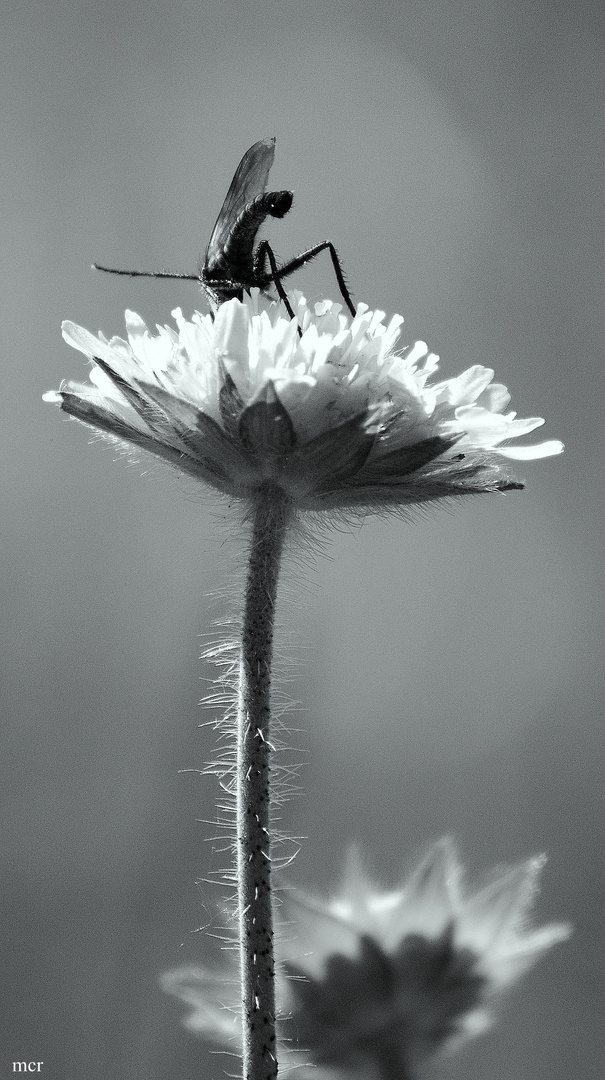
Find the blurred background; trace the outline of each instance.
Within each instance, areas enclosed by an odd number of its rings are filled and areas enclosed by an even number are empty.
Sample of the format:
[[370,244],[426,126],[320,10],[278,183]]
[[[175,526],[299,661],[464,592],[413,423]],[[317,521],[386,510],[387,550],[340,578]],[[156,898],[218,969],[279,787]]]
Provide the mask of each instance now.
[[[0,43],[2,92],[2,448],[2,925],[6,943],[0,1071],[16,1059],[41,1060],[48,1080],[189,1080],[222,1076],[228,1067],[179,1025],[184,1010],[158,990],[159,973],[184,961],[216,959],[216,945],[201,932],[222,892],[204,881],[223,861],[207,841],[218,784],[195,773],[213,754],[214,736],[198,703],[213,672],[198,656],[223,608],[219,590],[238,579],[239,542],[226,507],[159,467],[130,466],[40,400],[44,391],[85,373],[83,357],[64,346],[58,328],[65,317],[107,334],[122,333],[124,308],[132,307],[153,325],[202,304],[195,284],[116,279],[89,272],[92,260],[127,268],[195,271],[237,162],[255,139],[278,137],[271,187],[295,189],[294,210],[266,232],[282,260],[328,236],[337,244],[355,299],[406,316],[402,344],[421,336],[441,357],[444,376],[483,362],[510,388],[520,416],[545,415],[544,437],[565,440],[565,456],[521,467],[528,491],[473,500],[405,522],[394,519],[332,533],[324,557],[301,569],[282,612],[282,641],[298,664],[286,690],[302,703],[290,741],[305,751],[300,794],[284,809],[284,829],[303,840],[289,880],[325,893],[335,884],[347,842],[357,839],[384,885],[396,884],[412,854],[447,831],[456,835],[471,874],[545,850],[549,855],[537,920],[570,918],[576,935],[545,960],[509,1001],[502,1023],[443,1069],[452,1080],[597,1080],[603,1062],[603,468],[604,16],[597,0],[407,1],[138,0],[134,3],[4,0]],[[328,259],[320,259],[292,281],[312,299],[337,295]]]

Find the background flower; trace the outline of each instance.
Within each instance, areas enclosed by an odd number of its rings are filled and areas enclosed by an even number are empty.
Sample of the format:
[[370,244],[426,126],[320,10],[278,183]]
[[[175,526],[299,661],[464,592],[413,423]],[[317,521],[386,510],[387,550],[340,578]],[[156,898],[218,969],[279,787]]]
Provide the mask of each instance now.
[[[543,858],[533,858],[509,868],[496,868],[474,889],[467,887],[455,847],[447,837],[435,844],[395,890],[379,889],[366,874],[356,849],[351,849],[343,885],[330,901],[310,897],[295,888],[285,893],[285,921],[278,950],[281,966],[277,993],[281,1014],[281,1057],[286,1070],[297,1062],[367,1077],[415,1077],[432,1060],[485,1030],[493,1022],[500,997],[550,948],[570,935],[568,924],[554,923],[535,929],[529,924]],[[193,1008],[184,1021],[189,1029],[237,1053],[239,1029],[237,980],[193,966],[166,973],[162,986]]]

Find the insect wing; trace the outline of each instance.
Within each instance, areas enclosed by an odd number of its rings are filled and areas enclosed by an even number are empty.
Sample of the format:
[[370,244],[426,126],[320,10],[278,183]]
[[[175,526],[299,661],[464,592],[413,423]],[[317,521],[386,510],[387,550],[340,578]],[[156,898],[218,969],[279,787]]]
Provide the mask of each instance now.
[[235,173],[215,224],[205,253],[204,268],[208,270],[222,264],[224,248],[232,232],[233,225],[244,208],[255,198],[265,192],[269,174],[274,159],[275,137],[258,141],[245,153]]

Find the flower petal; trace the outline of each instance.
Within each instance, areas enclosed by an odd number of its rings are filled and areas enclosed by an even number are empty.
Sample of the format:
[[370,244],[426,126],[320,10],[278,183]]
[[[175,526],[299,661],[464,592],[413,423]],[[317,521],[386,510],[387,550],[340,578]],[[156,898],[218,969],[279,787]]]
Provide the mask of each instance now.
[[531,446],[500,446],[496,448],[498,453],[512,460],[535,460],[558,455],[564,451],[564,444],[558,440],[549,440],[542,443]]

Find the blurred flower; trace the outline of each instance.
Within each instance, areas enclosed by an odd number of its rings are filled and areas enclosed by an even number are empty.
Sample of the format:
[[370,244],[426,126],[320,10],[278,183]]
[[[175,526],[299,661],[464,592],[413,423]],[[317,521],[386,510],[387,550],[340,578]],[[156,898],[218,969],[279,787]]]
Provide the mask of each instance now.
[[197,313],[187,322],[178,308],[174,313],[178,330],[163,325],[154,336],[137,314],[126,312],[128,340],[94,335],[68,321],[62,326],[65,340],[95,362],[87,384],[69,382],[44,397],[78,419],[123,443],[148,451],[231,496],[245,499],[260,485],[269,481],[281,487],[302,509],[380,509],[468,493],[520,488],[504,467],[503,458],[528,459],[560,453],[563,445],[555,440],[532,446],[509,447],[508,441],[527,434],[544,422],[539,418],[522,420],[506,410],[510,399],[505,387],[493,382],[493,370],[477,365],[455,378],[429,384],[439,362],[422,341],[400,353],[393,352],[403,319],[394,315],[386,326],[383,313],[360,305],[355,319],[342,313],[340,305],[326,300],[310,308],[301,293],[290,294],[296,318],[290,320],[283,305],[254,291],[221,304],[214,316]]
[[[390,1080],[416,1076],[435,1056],[453,1049],[491,1024],[497,999],[554,944],[570,936],[567,924],[551,924],[535,930],[526,925],[544,859],[536,858],[494,872],[476,892],[463,888],[461,865],[451,841],[447,837],[433,846],[400,887],[393,891],[381,891],[367,877],[353,851],[341,890],[331,902],[311,898],[294,889],[286,894],[287,931],[277,949],[280,960],[278,998],[284,1019],[280,1026],[282,1063],[290,1065],[303,1050],[315,1067]],[[236,984],[194,967],[167,973],[162,985],[194,1008],[185,1023],[195,1031],[237,1051],[239,1036]]]

